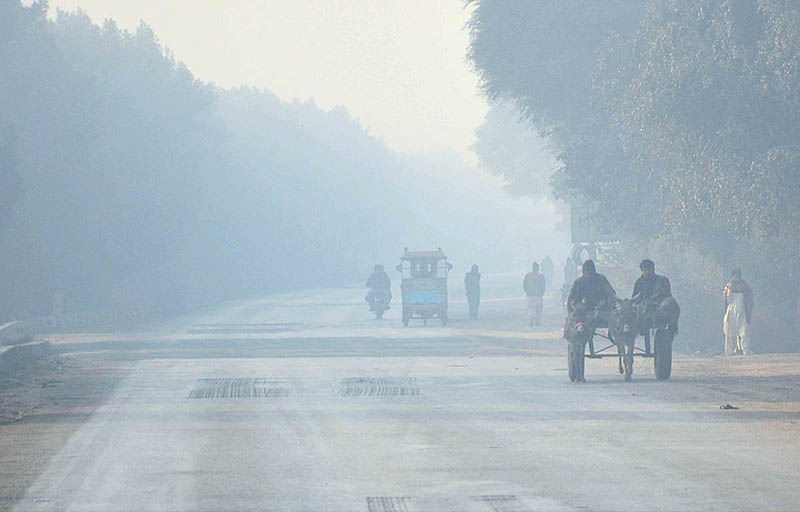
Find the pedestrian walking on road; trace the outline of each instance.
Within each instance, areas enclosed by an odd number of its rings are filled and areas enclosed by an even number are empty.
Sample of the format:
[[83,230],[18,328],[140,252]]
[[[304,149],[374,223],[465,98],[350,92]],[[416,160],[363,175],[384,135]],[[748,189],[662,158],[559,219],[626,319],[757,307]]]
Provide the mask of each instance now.
[[723,292],[726,310],[723,322],[723,328],[725,336],[725,355],[748,355],[752,353],[750,335],[750,328],[754,305],[752,292],[750,287],[742,278],[741,269],[734,269],[731,274],[731,279],[726,285]]
[[470,272],[466,273],[464,281],[469,308],[469,316],[470,320],[478,320],[478,311],[480,300],[480,276],[478,264],[473,264]]
[[526,274],[523,284],[523,288],[527,296],[528,303],[529,326],[541,325],[541,319],[543,307],[543,296],[546,285],[545,276],[539,272],[539,264],[535,261],[532,266],[532,272]]

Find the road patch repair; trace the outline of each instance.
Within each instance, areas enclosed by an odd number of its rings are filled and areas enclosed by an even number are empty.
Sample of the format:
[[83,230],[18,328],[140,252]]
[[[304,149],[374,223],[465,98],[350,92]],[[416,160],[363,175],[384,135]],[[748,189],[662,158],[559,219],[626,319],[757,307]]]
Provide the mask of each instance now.
[[355,377],[351,378],[342,379],[340,386],[335,392],[336,396],[349,397],[390,396],[416,396],[420,394],[420,391],[416,384],[416,378],[411,377],[393,378],[379,378]]
[[193,399],[226,398],[279,398],[288,397],[290,392],[283,381],[275,379],[259,378],[219,378],[217,379],[198,379],[195,388],[190,391],[188,398]]

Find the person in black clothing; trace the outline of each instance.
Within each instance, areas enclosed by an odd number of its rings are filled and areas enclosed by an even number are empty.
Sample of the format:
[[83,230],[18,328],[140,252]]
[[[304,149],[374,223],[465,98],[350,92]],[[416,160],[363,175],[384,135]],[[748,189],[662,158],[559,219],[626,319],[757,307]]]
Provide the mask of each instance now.
[[659,304],[665,299],[672,296],[669,279],[664,276],[656,274],[654,268],[654,262],[648,259],[644,259],[640,264],[641,276],[635,283],[632,296],[634,303],[648,303]]
[[616,292],[604,275],[597,273],[593,260],[588,260],[583,263],[582,271],[582,275],[576,279],[572,286],[567,302],[568,311],[571,313],[579,303],[584,303],[586,308],[590,311],[595,309],[595,307],[600,306],[601,310],[610,311],[614,306],[616,299]]
[[605,327],[609,324],[612,309],[616,304],[616,293],[607,279],[603,275],[596,272],[595,263],[591,260],[586,260],[582,267],[582,275],[574,281],[567,302],[568,315],[565,321],[564,330],[564,337],[569,343],[569,365],[570,379],[579,382],[585,382],[584,373],[584,353],[586,343],[591,340],[596,327]]
[[634,303],[640,303],[652,305],[656,322],[661,323],[666,323],[672,335],[676,335],[678,331],[678,322],[680,311],[676,301],[672,296],[670,283],[667,277],[655,273],[654,262],[646,258],[640,264],[641,276],[634,285],[632,297]]
[[370,306],[370,310],[372,311],[372,303],[375,296],[382,293],[386,298],[386,309],[390,309],[389,302],[390,304],[392,298],[391,291],[391,282],[389,277],[384,270],[384,266],[379,264],[374,267],[373,272],[368,279],[366,285],[370,290],[366,296],[365,299]]
[[480,299],[480,275],[478,265],[472,265],[470,272],[466,273],[464,281],[469,307],[469,318],[472,320],[478,320],[478,311]]

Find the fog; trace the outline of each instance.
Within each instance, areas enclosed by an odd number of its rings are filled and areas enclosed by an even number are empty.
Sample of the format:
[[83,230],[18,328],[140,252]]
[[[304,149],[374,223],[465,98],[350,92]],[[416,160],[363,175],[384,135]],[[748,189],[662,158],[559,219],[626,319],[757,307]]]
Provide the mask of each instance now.
[[[531,128],[545,136],[560,164],[550,179],[551,193],[561,199],[585,198],[596,232],[605,235],[582,241],[596,245],[598,261],[621,295],[629,295],[642,258],[654,259],[657,272],[668,276],[683,310],[680,349],[719,353],[723,304],[721,293],[735,268],[741,268],[745,281],[753,287],[757,312],[752,316],[753,339],[758,339],[757,351],[799,350],[800,274],[792,256],[800,240],[798,150],[800,77],[795,66],[800,53],[798,5],[782,0],[705,1],[685,0],[542,1],[504,0],[495,2],[472,0],[470,59],[481,79],[482,92],[498,105],[513,104]],[[495,169],[517,193],[531,194],[528,179],[539,174],[507,166]],[[495,137],[486,151],[514,143]],[[503,114],[495,111],[487,119]]]
[[[59,0],[49,4],[5,0],[0,6],[0,242],[4,262],[0,275],[11,293],[2,295],[0,320],[51,314],[55,304],[73,312],[132,308],[167,311],[279,291],[360,284],[376,262],[393,268],[403,249],[444,249],[460,274],[476,262],[484,272],[520,274],[547,255],[560,266],[574,242],[592,245],[599,266],[626,296],[645,257],[672,280],[686,326],[679,349],[719,352],[720,294],[734,268],[741,267],[760,307],[752,322],[763,351],[799,349],[800,276],[791,256],[800,241],[797,219],[799,190],[798,8],[782,0],[715,2],[616,0],[608,3],[505,0],[428,3],[325,2],[141,3]],[[569,204],[582,196],[597,235],[583,241],[570,238]]]
[[[513,199],[503,191],[502,180],[475,166],[457,143],[412,151],[393,148],[344,106],[321,108],[313,98],[287,101],[268,89],[248,86],[224,87],[207,75],[201,82],[144,21],[132,32],[109,19],[99,25],[83,11],[59,12],[48,18],[46,4],[25,5],[16,0],[0,3],[0,111],[3,193],[1,248],[5,259],[0,274],[7,290],[0,304],[0,319],[9,320],[67,312],[137,309],[173,312],[230,299],[298,289],[363,284],[376,262],[394,268],[404,247],[425,250],[441,247],[461,273],[477,262],[484,272],[525,273],[533,260],[549,255],[557,261],[569,248],[562,215],[548,197]],[[425,116],[420,115],[417,126],[403,126],[401,132],[425,131]]]
[[[797,510],[799,501],[797,428],[800,399],[800,147],[800,0],[0,0],[0,510],[169,510],[459,511],[496,510]],[[588,470],[595,481],[575,483]]]

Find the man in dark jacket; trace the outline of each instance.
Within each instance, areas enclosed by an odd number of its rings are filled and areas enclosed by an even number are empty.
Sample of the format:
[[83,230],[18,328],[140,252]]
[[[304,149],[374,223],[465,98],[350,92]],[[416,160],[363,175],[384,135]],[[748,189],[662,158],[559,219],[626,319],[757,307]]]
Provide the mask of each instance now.
[[543,295],[545,291],[546,283],[544,275],[539,272],[539,264],[534,262],[532,266],[532,271],[525,275],[523,284],[523,288],[526,293],[528,300],[529,322],[529,326],[540,325],[543,306]]
[[601,310],[610,311],[615,303],[616,299],[616,292],[604,275],[597,273],[593,260],[588,260],[583,263],[582,270],[582,275],[576,279],[572,286],[567,303],[568,311],[572,312],[578,304],[583,302],[588,310],[594,310],[595,307],[600,306]]
[[382,295],[386,297],[386,309],[390,309],[389,304],[392,298],[391,291],[391,284],[390,279],[384,270],[384,266],[379,264],[374,267],[373,272],[368,279],[366,285],[370,290],[366,296],[365,299],[370,306],[370,310],[372,311],[372,304],[376,295]]
[[634,285],[632,297],[634,303],[641,303],[653,305],[655,318],[658,323],[666,323],[673,336],[678,333],[678,321],[680,310],[675,300],[672,296],[670,283],[667,277],[655,273],[654,262],[646,258],[640,264],[641,276]]
[[470,320],[478,320],[478,311],[480,299],[480,275],[478,265],[473,264],[470,272],[466,273],[464,281],[469,308],[469,316]]
[[654,268],[654,262],[648,259],[644,259],[640,264],[641,276],[635,283],[632,296],[634,303],[649,303],[658,304],[667,298],[672,296],[670,283],[668,279],[664,276],[656,274]]

